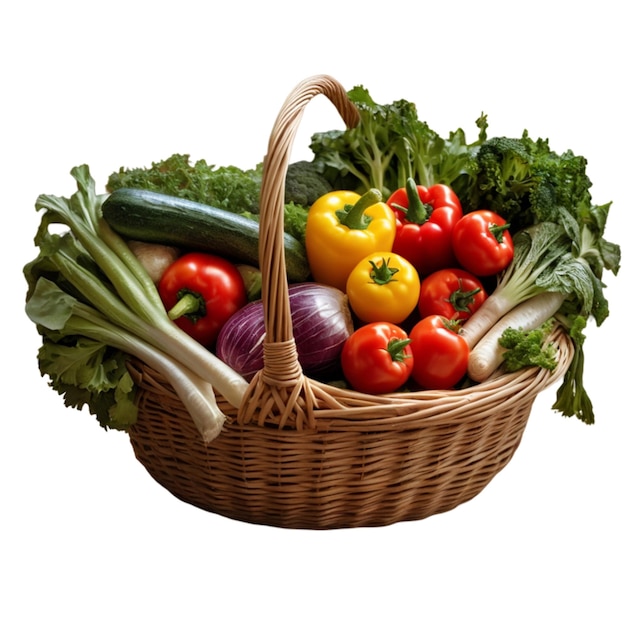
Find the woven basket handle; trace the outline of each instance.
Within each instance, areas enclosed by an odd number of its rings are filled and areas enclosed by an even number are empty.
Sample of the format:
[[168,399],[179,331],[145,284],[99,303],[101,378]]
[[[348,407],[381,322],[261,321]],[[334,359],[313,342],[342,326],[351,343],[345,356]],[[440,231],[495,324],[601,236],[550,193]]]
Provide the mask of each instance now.
[[[317,95],[325,95],[336,108],[348,128],[358,125],[359,113],[341,84],[328,75],[315,75],[299,83],[286,99],[277,117],[269,139],[268,150],[264,161],[260,200],[260,238],[259,251],[266,336],[264,342],[264,367],[252,381],[247,399],[239,413],[239,421],[248,422],[255,413],[260,423],[269,419],[284,427],[295,416],[296,427],[303,427],[313,421],[304,414],[311,413],[311,399],[297,398],[307,386],[299,363],[293,335],[284,246],[284,206],[285,180],[296,132],[307,104]],[[304,403],[307,408],[303,413],[296,407]],[[268,402],[268,395],[274,399]]]

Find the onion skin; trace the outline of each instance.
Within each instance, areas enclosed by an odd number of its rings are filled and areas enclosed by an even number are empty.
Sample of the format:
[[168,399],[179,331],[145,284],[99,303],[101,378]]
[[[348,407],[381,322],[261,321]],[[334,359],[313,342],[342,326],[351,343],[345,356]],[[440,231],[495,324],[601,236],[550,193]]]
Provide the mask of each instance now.
[[[312,377],[322,377],[338,367],[341,351],[344,343],[354,330],[352,317],[345,293],[333,287],[311,282],[292,284],[289,289],[289,299],[292,318],[293,334],[303,372]],[[265,334],[263,303],[259,300],[246,305],[229,318],[218,335],[216,350],[217,356],[246,379],[250,380],[263,366],[263,342]]]
[[180,256],[180,250],[174,247],[157,243],[129,240],[127,243],[130,249],[146,270],[154,283],[158,284],[165,270],[171,264]]

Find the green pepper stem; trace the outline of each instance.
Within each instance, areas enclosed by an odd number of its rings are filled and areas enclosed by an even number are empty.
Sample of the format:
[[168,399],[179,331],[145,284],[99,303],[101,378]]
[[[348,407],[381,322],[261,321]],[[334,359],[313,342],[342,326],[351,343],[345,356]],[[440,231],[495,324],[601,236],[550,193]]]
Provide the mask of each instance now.
[[406,187],[408,202],[408,206],[406,210],[405,218],[407,222],[413,223],[421,225],[427,221],[431,213],[421,199],[414,179],[410,178],[407,181]]
[[510,228],[510,224],[508,223],[500,226],[495,224],[490,226],[489,229],[498,243],[503,243],[503,236],[504,232]]
[[360,230],[366,230],[372,218],[364,214],[365,210],[371,206],[382,201],[382,193],[376,189],[370,189],[360,197],[354,205],[347,205],[342,209],[335,212],[341,224],[351,229]]

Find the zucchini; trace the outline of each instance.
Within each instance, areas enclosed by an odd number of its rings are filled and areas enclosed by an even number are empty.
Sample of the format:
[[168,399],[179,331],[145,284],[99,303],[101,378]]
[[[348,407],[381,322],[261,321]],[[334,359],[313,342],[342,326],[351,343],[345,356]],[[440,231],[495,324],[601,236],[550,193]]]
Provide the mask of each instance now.
[[[103,217],[114,231],[126,238],[147,242],[159,243],[186,249],[211,252],[235,262],[259,266],[259,223],[253,219],[201,203],[153,191],[130,188],[121,188],[113,191],[104,201],[102,207]],[[298,240],[286,232],[284,237],[287,277],[292,282],[304,282],[310,274],[305,248]]]

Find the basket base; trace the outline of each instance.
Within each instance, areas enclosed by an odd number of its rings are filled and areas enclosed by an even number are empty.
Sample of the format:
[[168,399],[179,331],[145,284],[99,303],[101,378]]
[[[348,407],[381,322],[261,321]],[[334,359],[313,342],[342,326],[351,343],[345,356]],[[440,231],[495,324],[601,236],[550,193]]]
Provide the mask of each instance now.
[[[143,411],[139,421],[130,432],[130,439],[136,456],[153,478],[178,499],[206,511],[247,523],[297,529],[329,529],[384,526],[403,521],[413,521],[449,511],[475,497],[511,459],[521,440],[529,416],[526,411],[501,416],[507,423],[505,437],[499,420],[467,425],[465,429],[428,426],[420,430],[363,434],[357,439],[353,433],[284,432],[265,427],[243,427],[230,423],[208,447],[203,443],[190,419],[184,420],[176,408],[169,417],[161,404],[156,411]],[[468,438],[486,444],[459,452]],[[437,453],[428,459],[428,440],[438,440]],[[451,451],[448,457],[442,452],[445,448]]]

